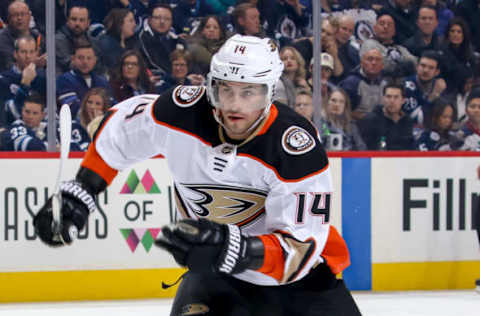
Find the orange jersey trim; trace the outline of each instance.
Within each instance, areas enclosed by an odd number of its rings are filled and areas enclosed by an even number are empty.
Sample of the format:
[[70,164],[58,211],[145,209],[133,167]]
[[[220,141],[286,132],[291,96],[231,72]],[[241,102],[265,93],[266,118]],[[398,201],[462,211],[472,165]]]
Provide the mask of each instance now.
[[[81,164],[81,166],[89,169],[97,174],[101,177],[106,181],[107,185],[110,185],[113,180],[118,173],[118,170],[111,168],[103,159],[98,153],[96,149],[96,141],[103,130],[108,121],[115,113],[112,113],[103,123],[103,124],[100,128],[96,133],[96,137],[90,145],[84,158]],[[115,112],[116,110],[112,109],[111,111]]]
[[283,250],[278,239],[274,236],[270,234],[271,235],[263,235],[257,236],[262,240],[264,247],[264,262],[262,266],[257,271],[261,273],[265,274],[275,279],[280,282],[282,280],[284,271],[284,257]]
[[338,274],[347,268],[351,263],[348,249],[346,244],[342,236],[338,232],[334,226],[330,225],[329,233],[326,244],[323,250],[321,255],[326,261],[326,263],[330,269],[334,274]]
[[266,133],[278,116],[278,110],[273,103],[270,109],[270,113],[269,116],[264,124],[262,128],[258,133],[257,135],[261,135]]

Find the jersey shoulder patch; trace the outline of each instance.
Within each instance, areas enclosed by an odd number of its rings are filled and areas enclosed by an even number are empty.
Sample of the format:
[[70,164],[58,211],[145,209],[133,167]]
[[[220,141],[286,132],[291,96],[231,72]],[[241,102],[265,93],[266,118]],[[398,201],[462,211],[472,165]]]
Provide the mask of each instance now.
[[291,126],[283,133],[282,138],[282,146],[285,151],[290,154],[295,155],[300,155],[308,152],[312,150],[315,146],[315,141],[313,137],[304,129],[300,127],[296,126]]
[[193,105],[199,101],[207,89],[202,86],[186,86],[180,85],[175,88],[172,93],[172,98],[174,102],[177,106],[184,107],[189,107]]

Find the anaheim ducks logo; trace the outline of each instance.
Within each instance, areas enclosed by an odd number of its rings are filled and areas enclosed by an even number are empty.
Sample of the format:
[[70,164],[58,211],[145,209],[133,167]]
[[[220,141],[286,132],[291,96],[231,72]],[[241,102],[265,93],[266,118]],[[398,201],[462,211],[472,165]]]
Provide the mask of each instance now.
[[252,221],[259,216],[264,213],[264,206],[267,193],[264,191],[252,189],[229,186],[209,185],[184,185],[200,198],[190,198],[186,201],[194,212],[200,217],[204,217],[219,223],[228,224],[244,225]]
[[188,107],[194,105],[203,95],[205,91],[205,87],[201,86],[179,86],[174,89],[172,96],[173,100],[175,104],[181,107]]

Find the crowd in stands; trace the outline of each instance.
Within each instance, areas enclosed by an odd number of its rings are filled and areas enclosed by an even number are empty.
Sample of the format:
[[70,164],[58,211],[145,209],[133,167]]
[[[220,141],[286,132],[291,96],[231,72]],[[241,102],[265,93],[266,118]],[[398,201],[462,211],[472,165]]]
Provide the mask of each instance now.
[[[284,64],[284,71],[275,88],[275,100],[292,108],[315,125],[327,150],[465,150],[480,151],[480,0],[319,0],[322,10],[320,67],[314,67],[317,62],[313,57],[313,0],[55,0],[56,85],[57,107],[68,103],[74,119],[72,129],[72,150],[85,151],[103,117],[111,106],[132,96],[148,93],[161,94],[178,85],[205,85],[211,58],[226,40],[235,33],[270,38],[280,47],[280,56]],[[9,0],[7,5],[0,7],[0,150],[9,151],[47,150],[46,84],[45,0]],[[313,69],[320,69],[321,104],[313,104]]]

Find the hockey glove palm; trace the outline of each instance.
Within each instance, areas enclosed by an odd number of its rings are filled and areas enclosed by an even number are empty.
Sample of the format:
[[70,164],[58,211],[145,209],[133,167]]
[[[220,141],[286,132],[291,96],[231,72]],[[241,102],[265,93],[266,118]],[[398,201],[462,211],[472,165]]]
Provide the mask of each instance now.
[[54,227],[52,209],[52,199],[56,197],[50,197],[46,203],[35,216],[33,223],[36,233],[43,242],[50,246],[56,247],[71,243],[76,238],[78,233],[85,225],[87,221],[89,213],[96,209],[94,197],[88,191],[84,189],[81,183],[74,180],[62,183],[60,189],[61,199],[60,212],[61,220],[58,228]]
[[240,273],[247,269],[258,269],[263,263],[263,244],[260,239],[253,237],[247,237],[242,235],[239,228],[234,225],[219,224],[205,219],[201,219],[197,221],[189,219],[179,221],[176,225],[162,227],[162,236],[155,241],[155,244],[171,253],[174,257],[177,263],[183,266],[187,266],[191,271],[202,273],[222,272],[229,274]]

